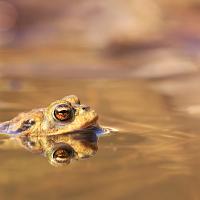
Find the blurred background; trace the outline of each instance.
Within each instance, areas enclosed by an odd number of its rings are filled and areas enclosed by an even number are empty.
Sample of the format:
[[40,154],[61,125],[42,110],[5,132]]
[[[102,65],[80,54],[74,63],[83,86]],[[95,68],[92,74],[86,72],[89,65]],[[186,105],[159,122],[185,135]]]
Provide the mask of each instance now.
[[37,0],[0,0],[0,77],[16,77],[56,79],[61,78],[135,78],[153,80],[153,87],[166,95],[175,96],[179,105],[184,104],[184,110],[191,114],[198,116],[200,111],[199,78],[200,52],[200,28],[199,24],[200,16],[200,0],[177,0],[173,1],[161,0],[110,0],[94,1],[90,0],[84,1],[78,0],[74,1],[66,0],[58,0],[56,3],[45,0],[41,2]]
[[68,94],[75,94],[79,96],[82,102],[89,104],[97,111],[100,117],[100,123],[118,129],[119,133],[100,139],[99,150],[95,157],[82,162],[76,162],[65,168],[54,168],[49,165],[46,159],[16,147],[13,151],[13,145],[8,146],[2,151],[4,142],[0,141],[1,154],[0,177],[0,193],[1,199],[77,199],[114,199],[161,200],[177,199],[184,200],[200,200],[199,188],[200,184],[200,139],[199,135],[200,129],[199,123],[200,115],[200,92],[199,88],[200,78],[200,0],[95,0],[59,0],[55,1],[43,0],[0,0],[0,121],[9,120],[20,112],[34,108],[46,106],[51,102]]
[[200,4],[199,0],[177,0],[173,1],[161,0],[110,0],[94,1],[90,0],[84,1],[78,0],[74,1],[66,0],[59,0],[56,2],[32,0],[0,0],[0,76],[26,76],[30,77],[34,76],[51,77],[91,77],[138,77],[147,78],[168,76],[192,73],[199,71],[200,54],[199,55],[200,35],[200,28],[199,24],[200,16]]

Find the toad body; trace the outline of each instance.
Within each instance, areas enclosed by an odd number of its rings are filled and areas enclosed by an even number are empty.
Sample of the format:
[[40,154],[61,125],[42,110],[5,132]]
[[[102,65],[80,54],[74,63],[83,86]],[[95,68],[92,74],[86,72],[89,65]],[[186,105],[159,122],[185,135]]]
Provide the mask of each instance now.
[[88,106],[81,104],[78,98],[74,95],[70,95],[65,97],[50,104],[47,108],[35,109],[29,112],[20,114],[11,120],[0,124],[0,134],[6,134],[12,136],[22,135],[41,136],[46,136],[62,134],[67,134],[67,133],[85,129],[91,127],[97,126],[97,121],[98,117],[97,113]]
[[4,122],[0,124],[0,135],[4,135],[14,137],[24,147],[29,150],[33,152],[43,153],[48,159],[51,164],[56,166],[60,166],[64,165],[69,164],[72,159],[77,159],[87,158],[95,154],[98,148],[97,145],[97,140],[98,138],[96,133],[103,132],[104,129],[100,127],[97,123],[98,116],[96,112],[88,106],[81,104],[77,96],[71,95],[63,98],[52,103],[46,108],[36,109],[26,113],[21,113],[10,121]]

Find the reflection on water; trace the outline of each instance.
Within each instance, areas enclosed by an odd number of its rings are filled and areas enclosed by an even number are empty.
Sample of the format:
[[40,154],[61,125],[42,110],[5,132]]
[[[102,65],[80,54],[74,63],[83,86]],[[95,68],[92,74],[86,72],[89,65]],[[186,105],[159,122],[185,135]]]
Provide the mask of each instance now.
[[[100,124],[118,129],[118,133],[100,138],[96,156],[81,162],[74,162],[66,167],[56,168],[52,167],[41,157],[23,150],[14,140],[8,140],[6,136],[2,136],[0,157],[1,161],[0,184],[1,199],[33,199],[37,198],[60,199],[93,199],[95,194],[95,199],[153,199],[182,199],[200,199],[199,189],[200,179],[199,169],[200,141],[199,132],[200,128],[196,120],[185,114],[177,112],[171,100],[153,89],[148,82],[128,80],[124,81],[90,80],[18,80],[21,86],[14,90],[6,86],[9,80],[1,80],[0,93],[1,97],[0,104],[1,113],[0,121],[10,120],[22,111],[28,111],[32,108],[43,107],[57,98],[70,94],[77,94],[81,100],[94,108],[99,114]],[[92,149],[95,153],[97,149],[97,138],[92,131],[86,134],[79,133],[38,138],[23,138],[22,144],[28,148],[37,151],[42,149],[50,160],[54,158],[62,159],[66,155],[71,158],[73,154],[69,146],[75,148],[81,144],[83,148]],[[68,142],[73,141],[73,145]]]
[[42,136],[37,136],[39,137],[28,135],[24,135],[10,139],[8,135],[5,139],[1,135],[1,148],[5,147],[13,149],[13,147],[23,147],[31,152],[41,154],[45,156],[52,165],[57,166],[64,166],[70,163],[71,159],[77,160],[91,157],[95,154],[98,148],[97,145],[97,138],[96,134],[94,130],[88,131],[63,134],[58,135]]
[[96,152],[98,148],[97,145],[97,137],[94,131],[87,131],[83,132],[77,132],[65,134],[46,136],[36,137],[29,135],[31,136],[22,136],[17,138],[17,139],[24,147],[32,152],[42,153],[42,154],[46,156],[50,163],[55,166],[63,166],[68,165],[71,161],[73,159],[79,160],[80,159],[87,158],[93,156]]

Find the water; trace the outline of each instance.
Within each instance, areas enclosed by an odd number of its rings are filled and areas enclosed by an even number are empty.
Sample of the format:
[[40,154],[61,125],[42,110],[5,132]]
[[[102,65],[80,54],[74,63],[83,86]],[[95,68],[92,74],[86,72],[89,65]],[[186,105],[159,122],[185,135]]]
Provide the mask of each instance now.
[[200,141],[198,119],[190,116],[183,112],[178,111],[174,104],[174,100],[161,93],[155,86],[160,86],[158,83],[152,84],[146,81],[132,80],[105,80],[101,79],[97,80],[59,79],[50,80],[34,79],[0,79],[0,121],[5,121],[10,119],[15,116],[20,112],[46,106],[52,101],[70,94],[76,94],[81,100],[81,102],[91,105],[99,114],[99,120],[100,124],[119,130],[112,134],[100,138],[98,144],[98,151],[96,155],[90,158],[80,161],[76,161],[65,167],[52,167],[43,156],[29,152],[21,147],[13,141],[8,140],[5,136],[1,138],[0,146],[1,150],[0,158],[1,162],[0,170],[0,189],[1,199],[85,199],[136,199],[163,200],[174,199],[178,200],[193,199],[195,200],[200,199],[199,187],[200,181]]

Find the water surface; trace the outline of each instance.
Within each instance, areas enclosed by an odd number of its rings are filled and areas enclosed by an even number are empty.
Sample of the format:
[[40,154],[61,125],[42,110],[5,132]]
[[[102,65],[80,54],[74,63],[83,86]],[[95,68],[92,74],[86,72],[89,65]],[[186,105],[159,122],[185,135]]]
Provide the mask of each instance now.
[[14,141],[7,142],[7,138],[2,137],[0,145],[1,151],[0,157],[1,161],[0,172],[0,191],[1,199],[75,199],[136,199],[163,200],[174,199],[178,200],[193,199],[200,199],[199,187],[200,181],[200,141],[198,120],[190,117],[183,112],[178,111],[170,98],[153,89],[149,82],[136,80],[105,80],[101,79],[97,80],[59,79],[50,80],[34,79],[12,79],[0,79],[0,121],[5,121],[10,119],[20,112],[29,110],[33,108],[45,107],[51,102],[70,94],[76,94],[81,100],[81,102],[91,105],[99,114],[101,124],[107,126],[117,129],[117,133],[100,138],[98,145],[99,149],[97,153],[94,157],[81,161],[73,162],[69,166],[57,168],[50,165],[45,158],[37,154],[31,153],[17,145]]

